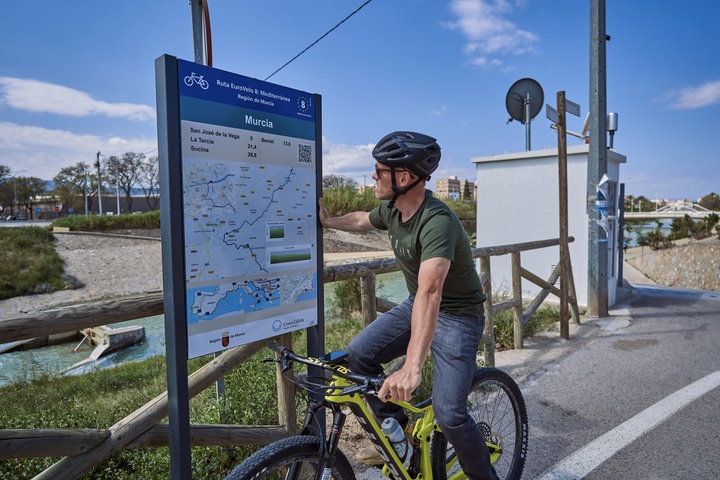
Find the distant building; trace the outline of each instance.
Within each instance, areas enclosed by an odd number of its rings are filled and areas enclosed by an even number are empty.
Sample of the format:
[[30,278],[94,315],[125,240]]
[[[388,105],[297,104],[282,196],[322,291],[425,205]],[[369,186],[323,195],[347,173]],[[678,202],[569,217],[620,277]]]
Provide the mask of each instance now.
[[436,198],[443,199],[452,199],[457,200],[465,198],[475,200],[477,188],[475,184],[466,180],[461,182],[456,176],[451,176],[450,178],[438,179],[435,182],[435,189],[434,194]]

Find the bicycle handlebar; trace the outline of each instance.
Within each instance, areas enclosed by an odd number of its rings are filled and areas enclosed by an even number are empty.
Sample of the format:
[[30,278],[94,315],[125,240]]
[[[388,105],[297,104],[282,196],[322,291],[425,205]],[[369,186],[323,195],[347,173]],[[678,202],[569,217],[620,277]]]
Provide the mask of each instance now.
[[331,372],[358,385],[362,393],[374,394],[379,392],[384,380],[384,375],[372,376],[363,375],[352,372],[346,368],[335,363],[329,362],[314,358],[301,356],[289,349],[273,341],[267,341],[267,347],[279,354],[285,360],[296,361],[303,364],[322,368]]

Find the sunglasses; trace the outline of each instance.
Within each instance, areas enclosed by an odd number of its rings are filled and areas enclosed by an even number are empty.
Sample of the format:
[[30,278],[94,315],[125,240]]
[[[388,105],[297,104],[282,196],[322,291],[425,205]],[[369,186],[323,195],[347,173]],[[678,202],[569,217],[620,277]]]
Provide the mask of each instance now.
[[[380,177],[382,172],[391,171],[394,169],[388,168],[381,168],[376,165],[375,168],[375,173],[377,177]],[[404,169],[400,169],[396,168],[394,171],[397,173],[406,172],[410,173],[411,177],[412,177],[416,176],[413,174],[408,170]]]

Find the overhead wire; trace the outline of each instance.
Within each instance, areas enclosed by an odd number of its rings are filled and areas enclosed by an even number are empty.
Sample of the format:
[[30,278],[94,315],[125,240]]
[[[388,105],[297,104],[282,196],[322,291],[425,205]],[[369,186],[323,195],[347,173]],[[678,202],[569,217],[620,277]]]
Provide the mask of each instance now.
[[341,21],[324,34],[303,50],[267,77],[264,80],[266,81],[295,60],[319,42],[346,21],[358,12],[373,0],[368,0],[365,2],[354,11],[347,16]]

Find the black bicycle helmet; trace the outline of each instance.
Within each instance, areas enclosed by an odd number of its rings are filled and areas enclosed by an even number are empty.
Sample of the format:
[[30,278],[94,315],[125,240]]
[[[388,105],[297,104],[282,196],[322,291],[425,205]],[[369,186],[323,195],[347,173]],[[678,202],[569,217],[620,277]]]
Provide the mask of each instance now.
[[441,155],[441,150],[435,138],[419,133],[404,131],[397,131],[384,136],[376,145],[372,153],[373,157],[380,163],[391,168],[406,169],[418,176],[422,180],[429,180],[431,175],[438,167]]

